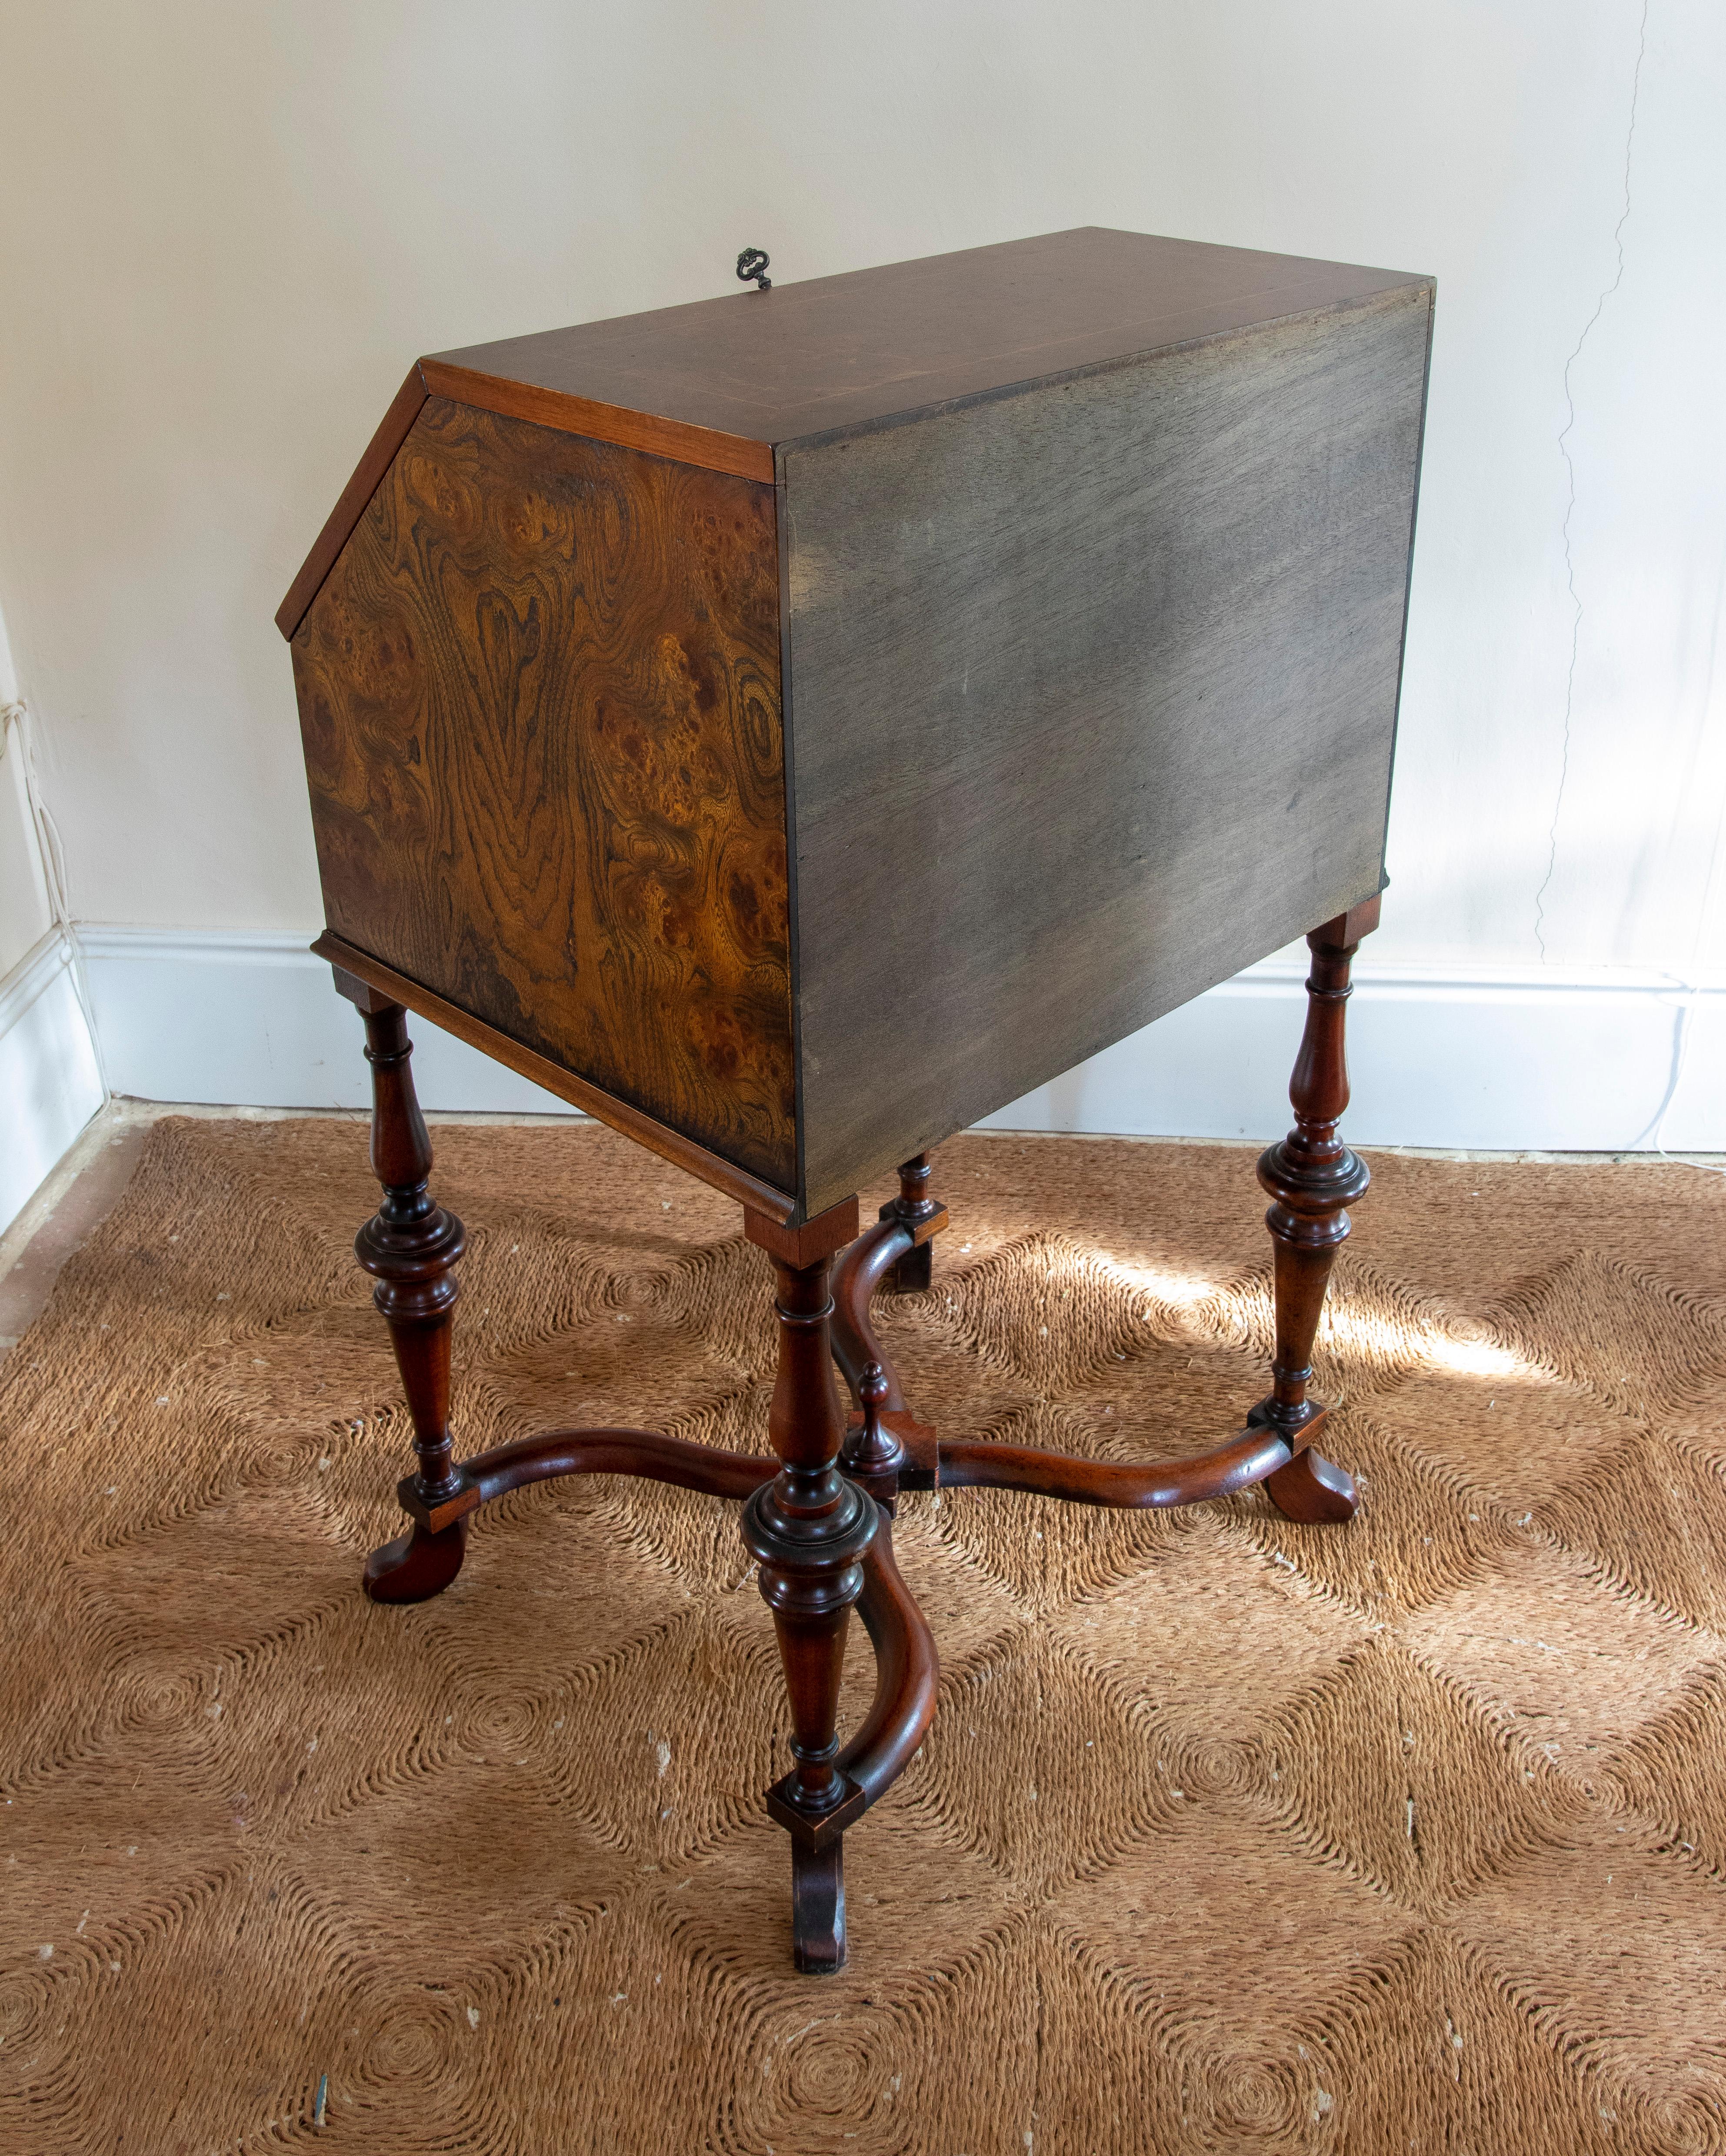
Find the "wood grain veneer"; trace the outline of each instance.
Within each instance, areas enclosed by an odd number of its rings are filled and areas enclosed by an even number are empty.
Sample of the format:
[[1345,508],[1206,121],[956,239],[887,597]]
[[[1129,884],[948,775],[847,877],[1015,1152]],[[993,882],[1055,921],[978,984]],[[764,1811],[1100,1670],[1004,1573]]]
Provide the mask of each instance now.
[[293,652],[327,920],[335,934],[527,1048],[778,1189],[795,1188],[794,1093],[787,949],[786,826],[779,684],[777,547],[771,488],[434,399],[428,401],[294,639]]
[[1430,340],[1432,282],[1406,274],[1088,228],[437,355],[419,362],[284,607],[294,644],[330,928],[499,1040],[793,1201],[805,1219],[1380,889]]
[[421,372],[433,393],[473,407],[604,441],[609,441],[693,465],[771,484],[776,477],[772,446],[765,443],[592,399],[580,398],[430,358],[421,362]]
[[425,403],[428,393],[417,365],[409,371],[276,613],[275,621],[284,637],[292,639],[312,601],[365,511]]
[[310,947],[335,969],[338,988],[356,1000],[355,983],[385,1000],[400,1004],[749,1208],[751,1213],[784,1225],[798,1212],[795,1198],[702,1147],[483,1021],[326,930]]
[[805,1202],[812,1210],[1017,1098],[1380,888],[1430,313],[1426,287],[1393,288],[1344,312],[1276,323],[1067,382],[781,454],[788,539],[787,693],[793,751]]
[[1426,284],[1401,273],[1097,228],[1084,228],[745,293],[438,353],[424,362],[429,379],[477,403],[530,389],[541,393],[530,415],[545,424],[635,442],[643,417],[714,438],[711,451],[697,440],[669,452],[736,470],[737,444],[780,444],[1065,374],[1277,320],[1353,305],[1380,291]]

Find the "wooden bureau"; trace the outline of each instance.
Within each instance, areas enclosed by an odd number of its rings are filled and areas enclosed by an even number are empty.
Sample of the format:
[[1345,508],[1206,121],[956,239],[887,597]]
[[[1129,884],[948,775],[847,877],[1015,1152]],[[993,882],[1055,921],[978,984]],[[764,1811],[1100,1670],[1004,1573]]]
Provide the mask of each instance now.
[[279,617],[292,644],[330,932],[465,1016],[469,1037],[627,1128],[741,1195],[752,1177],[806,1218],[1380,889],[1432,306],[1430,280],[1089,229],[518,339],[423,361],[407,382]]
[[[1109,1504],[1186,1503],[1260,1481],[1296,1519],[1345,1518],[1353,1488],[1309,1444],[1323,1411],[1304,1393],[1324,1281],[1367,1173],[1338,1137],[1350,957],[1378,917],[1434,290],[1423,277],[1090,228],[443,353],[412,368],[277,616],[291,646],[328,928],[317,946],[366,1019],[382,1208],[358,1243],[393,1332],[417,1435],[408,1533],[372,1558],[367,1587],[379,1599],[417,1599],[453,1578],[475,1508],[521,1481],[580,1471],[652,1474],[737,1497],[780,1635],[798,1737],[769,1805],[792,1834],[799,1960],[821,1969],[843,1958],[842,1833],[904,1763],[935,1707],[935,1649],[892,1564],[889,1520],[901,1486],[990,1481]],[[1275,949],[1309,931],[1315,965],[1290,1137],[1261,1162],[1276,1255],[1278,1334],[1273,1388],[1228,1445],[1154,1473],[939,1438],[915,1419],[868,1322],[877,1286],[919,1291],[944,1213],[928,1191],[932,1147]],[[781,1466],[635,1432],[559,1432],[459,1462],[448,1426],[448,1327],[464,1231],[429,1195],[430,1148],[412,1096],[404,1011],[417,1011],[736,1198],[776,1270],[784,1350],[771,1427]],[[883,1671],[875,1716],[842,1751],[833,1720],[848,1609],[860,1604]],[[901,1196],[859,1237],[856,1192],[897,1165]]]

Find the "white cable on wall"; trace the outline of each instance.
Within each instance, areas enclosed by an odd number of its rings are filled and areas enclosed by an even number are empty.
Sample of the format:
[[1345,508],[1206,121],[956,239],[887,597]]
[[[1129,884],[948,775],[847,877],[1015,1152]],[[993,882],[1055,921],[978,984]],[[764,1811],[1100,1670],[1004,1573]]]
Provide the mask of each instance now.
[[1722,814],[1717,824],[1692,952],[1688,978],[1681,983],[1682,998],[1672,1074],[1653,1124],[1649,1141],[1650,1148],[1663,1160],[1707,1172],[1726,1174],[1726,1168],[1710,1163],[1695,1161],[1667,1153],[1662,1142],[1665,1122],[1682,1082],[1689,1055],[1697,1001],[1701,992],[1698,982],[1703,944],[1713,908],[1713,901],[1726,852],[1726,803],[1723,803]]
[[57,826],[43,798],[36,763],[33,728],[28,708],[23,698],[0,703],[0,753],[14,737],[17,741],[24,783],[26,803],[34,833],[53,921],[66,944],[74,990],[85,1022],[105,1107],[112,1097],[90,993],[84,951],[68,901],[64,847]]

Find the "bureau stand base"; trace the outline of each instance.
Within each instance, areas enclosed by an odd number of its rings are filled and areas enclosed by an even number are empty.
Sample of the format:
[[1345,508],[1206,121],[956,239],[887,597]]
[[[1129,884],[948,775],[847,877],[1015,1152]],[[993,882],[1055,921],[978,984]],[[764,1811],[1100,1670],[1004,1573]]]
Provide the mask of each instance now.
[[[1313,1449],[1328,1413],[1306,1394],[1329,1274],[1369,1172],[1335,1134],[1348,1096],[1343,1019],[1354,948],[1378,919],[1375,899],[1314,931],[1307,1023],[1290,1089],[1296,1127],[1259,1159],[1274,1256],[1275,1340],[1271,1389],[1227,1444],[1186,1460],[1147,1466],[1101,1461],[989,1440],[942,1440],[914,1414],[870,1319],[873,1295],[889,1279],[901,1293],[928,1287],[930,1245],[948,1216],[930,1194],[927,1153],[900,1168],[900,1194],[861,1235],[854,1198],[796,1229],[745,1208],[745,1232],[773,1261],[778,1365],[768,1419],[775,1456],[727,1452],[655,1432],[610,1427],[553,1430],[457,1461],[448,1427],[450,1325],[465,1231],[428,1194],[432,1150],[414,1096],[403,1007],[338,969],[337,984],[364,1015],[375,1095],[371,1155],[384,1200],[355,1244],[392,1335],[415,1435],[416,1471],[399,1486],[408,1532],[371,1553],[364,1573],[365,1592],[380,1604],[423,1601],[448,1586],[463,1565],[473,1514],[507,1491],[553,1477],[596,1473],[642,1476],[741,1502],[743,1533],[776,1629],[790,1706],[791,1768],[766,1794],[766,1810],[791,1838],[793,1951],[800,1971],[836,1972],[846,1960],[843,1838],[915,1755],[935,1712],[939,1667],[934,1638],[894,1563],[891,1524],[900,1491],[971,1486],[1017,1489],[1082,1504],[1138,1509],[1191,1505],[1260,1485],[1286,1517],[1309,1525],[1346,1522],[1358,1502],[1350,1476]],[[853,1607],[874,1650],[877,1688],[864,1722],[843,1745],[836,1726],[841,1675]],[[840,1405],[835,1368],[852,1397],[849,1414]]]

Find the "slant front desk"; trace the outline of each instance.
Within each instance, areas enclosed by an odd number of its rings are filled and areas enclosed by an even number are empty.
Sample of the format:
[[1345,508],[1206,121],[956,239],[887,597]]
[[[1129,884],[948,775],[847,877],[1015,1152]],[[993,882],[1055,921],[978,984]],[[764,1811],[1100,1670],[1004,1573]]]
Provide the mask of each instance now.
[[[1112,1505],[1182,1504],[1259,1481],[1298,1520],[1344,1519],[1355,1504],[1347,1476],[1314,1452],[1307,1368],[1329,1269],[1367,1173],[1338,1137],[1350,957],[1378,914],[1434,288],[1428,278],[1090,228],[524,337],[421,360],[410,373],[277,617],[291,644],[329,930],[316,945],[366,1019],[382,1209],[358,1240],[393,1335],[417,1435],[406,1535],[370,1562],[374,1597],[417,1599],[455,1576],[474,1509],[523,1481],[581,1471],[648,1474],[736,1498],[780,1635],[795,1728],[792,1768],[767,1800],[792,1838],[794,1931],[800,1966],[835,1968],[844,1955],[841,1837],[914,1751],[935,1707],[935,1650],[891,1560],[889,1517],[899,1488],[990,1481]],[[1315,955],[1291,1137],[1261,1161],[1276,1258],[1278,1342],[1271,1393],[1220,1450],[1145,1471],[937,1436],[914,1416],[869,1322],[873,1292],[923,1289],[940,1225],[927,1155],[938,1142],[1304,932]],[[633,1431],[557,1432],[458,1461],[448,1429],[448,1330],[463,1229],[428,1193],[431,1153],[413,1099],[403,1011],[416,1010],[732,1195],[776,1271],[782,1356],[770,1424],[780,1464]],[[841,1748],[834,1727],[839,1670],[853,1604],[876,1645],[876,1707]],[[902,1196],[860,1237],[856,1192],[897,1165]]]

